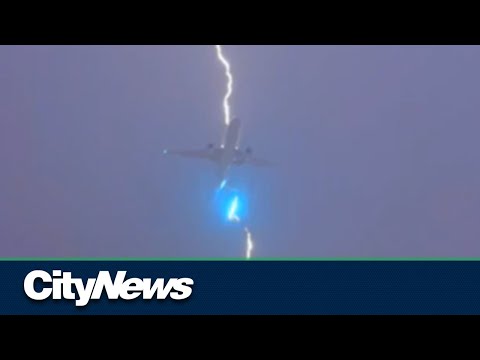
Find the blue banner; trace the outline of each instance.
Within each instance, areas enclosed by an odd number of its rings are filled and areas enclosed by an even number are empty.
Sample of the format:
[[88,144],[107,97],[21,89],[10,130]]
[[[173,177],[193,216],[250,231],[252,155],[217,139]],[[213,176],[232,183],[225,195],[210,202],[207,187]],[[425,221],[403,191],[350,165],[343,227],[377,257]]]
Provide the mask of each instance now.
[[28,315],[45,314],[70,315],[92,314],[127,315],[159,314],[172,315],[398,315],[461,315],[480,314],[480,262],[473,261],[243,261],[0,261],[0,314]]

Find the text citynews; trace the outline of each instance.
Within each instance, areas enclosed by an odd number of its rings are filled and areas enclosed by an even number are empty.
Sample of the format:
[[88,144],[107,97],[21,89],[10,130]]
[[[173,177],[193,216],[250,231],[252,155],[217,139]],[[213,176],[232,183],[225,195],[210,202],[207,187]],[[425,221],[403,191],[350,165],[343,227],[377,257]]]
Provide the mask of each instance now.
[[[142,295],[143,299],[150,300],[156,295],[156,299],[163,300],[169,296],[174,300],[184,300],[191,296],[194,282],[191,278],[169,278],[171,279],[158,278],[153,282],[151,278],[134,278],[126,279],[127,271],[118,271],[113,281],[109,271],[99,271],[97,278],[89,278],[86,283],[80,278],[72,278],[72,273],[59,270],[52,271],[52,275],[45,271],[41,270],[34,270],[27,275],[24,280],[24,290],[26,295],[31,299],[37,301],[42,301],[51,298],[55,300],[75,300],[75,305],[78,307],[86,306],[91,299],[96,300],[100,299],[105,289],[108,299],[112,300],[116,300],[120,298],[126,300],[132,300],[137,298]],[[35,290],[35,282],[42,283],[41,289]]]

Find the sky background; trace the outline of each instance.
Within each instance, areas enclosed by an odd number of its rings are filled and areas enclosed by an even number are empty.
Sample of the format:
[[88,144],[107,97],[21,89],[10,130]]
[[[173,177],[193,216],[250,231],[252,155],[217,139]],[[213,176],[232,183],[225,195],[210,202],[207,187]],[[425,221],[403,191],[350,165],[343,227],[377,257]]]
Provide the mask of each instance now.
[[[242,148],[251,145],[256,155],[278,163],[273,169],[238,168],[231,176],[249,199],[248,224],[255,238],[255,257],[480,257],[480,46],[230,46],[226,45],[223,51],[231,63],[235,81],[232,103],[233,114],[243,120]],[[0,46],[0,257],[199,257],[218,258],[243,257],[245,245],[242,227],[224,222],[214,200],[216,179],[213,164],[161,156],[164,148],[204,148],[209,143],[219,144],[224,130],[222,102],[226,86],[224,71],[212,46]]]

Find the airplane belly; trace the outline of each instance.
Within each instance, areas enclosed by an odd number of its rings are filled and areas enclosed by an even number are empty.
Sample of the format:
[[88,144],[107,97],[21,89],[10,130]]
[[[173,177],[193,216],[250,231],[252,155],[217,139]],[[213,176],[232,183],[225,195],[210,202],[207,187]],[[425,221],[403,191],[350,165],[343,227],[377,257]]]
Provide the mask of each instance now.
[[233,161],[235,150],[234,148],[226,148],[223,155],[222,161],[221,161],[223,166],[226,167],[230,165]]
[[240,133],[240,124],[238,120],[234,119],[230,125],[229,126],[227,130],[225,145],[233,150],[237,145]]
[[235,158],[240,134],[240,121],[237,119],[233,119],[229,126],[228,126],[225,138],[225,142],[223,147],[223,151],[220,163],[220,166],[223,172],[227,171],[233,163]]

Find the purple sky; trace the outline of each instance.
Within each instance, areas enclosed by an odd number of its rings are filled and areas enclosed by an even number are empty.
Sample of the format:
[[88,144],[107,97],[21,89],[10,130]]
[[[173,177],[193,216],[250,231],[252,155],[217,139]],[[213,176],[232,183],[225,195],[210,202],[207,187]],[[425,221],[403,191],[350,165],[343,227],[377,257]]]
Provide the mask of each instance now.
[[[274,169],[235,169],[235,181],[246,189],[250,204],[250,225],[256,241],[254,256],[266,258],[277,257],[480,257],[480,46],[225,46],[225,54],[231,61],[236,84],[232,100],[233,113],[244,121],[243,147],[251,146],[257,155],[279,163]],[[145,257],[242,257],[245,245],[242,230],[223,223],[213,205],[215,174],[209,163],[162,157],[163,148],[204,148],[208,142],[219,143],[223,130],[222,100],[225,88],[225,74],[211,46],[0,46],[0,256]]]

